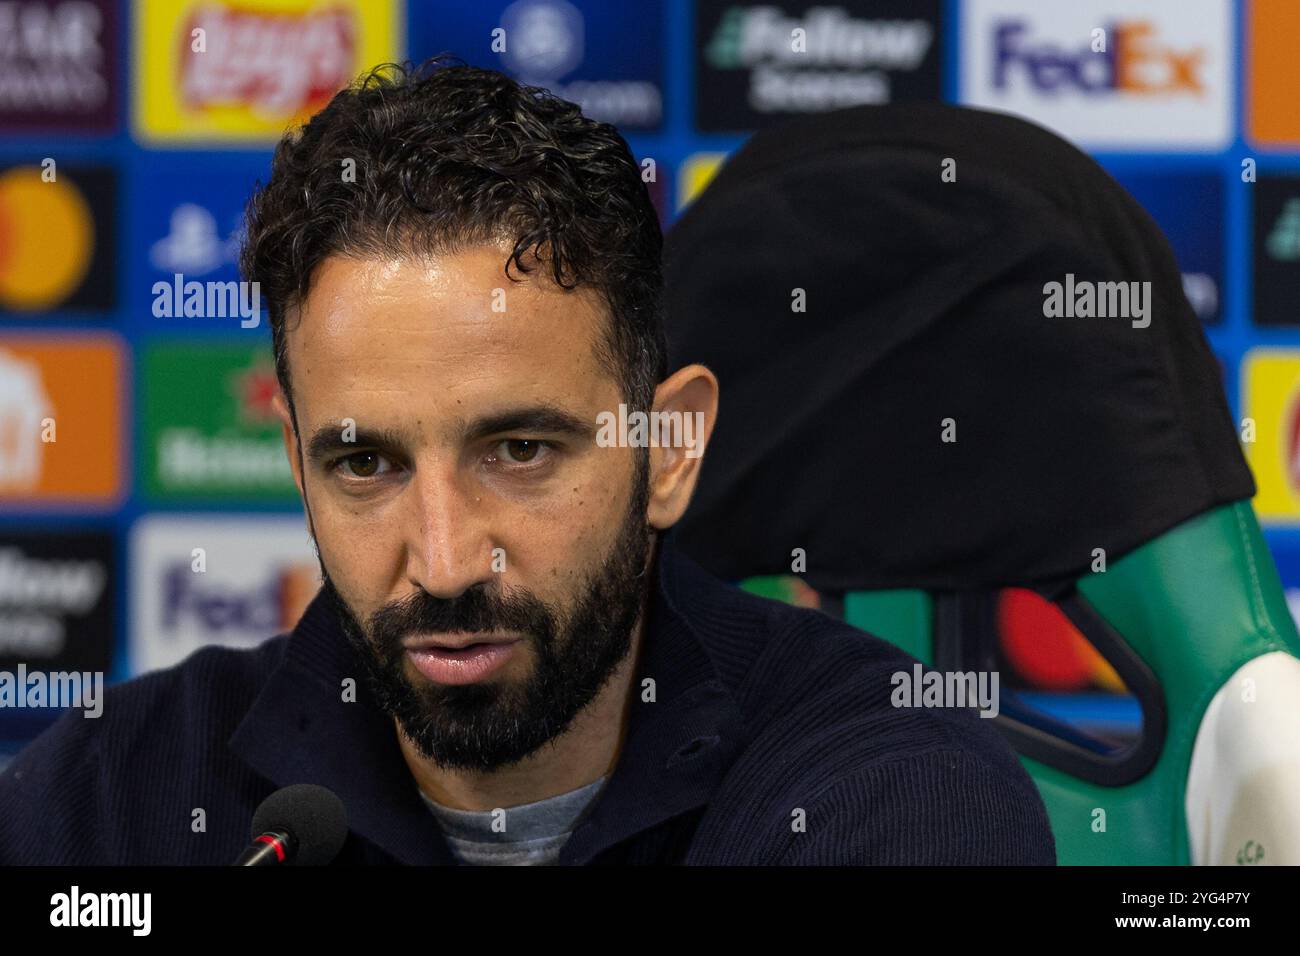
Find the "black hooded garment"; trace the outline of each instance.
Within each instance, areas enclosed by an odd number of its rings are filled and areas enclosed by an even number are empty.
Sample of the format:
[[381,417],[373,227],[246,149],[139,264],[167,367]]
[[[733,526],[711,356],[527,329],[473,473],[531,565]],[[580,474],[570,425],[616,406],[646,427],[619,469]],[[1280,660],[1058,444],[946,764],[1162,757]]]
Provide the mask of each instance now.
[[[823,114],[757,134],[733,156],[668,235],[665,249],[666,313],[670,368],[701,361],[721,380],[720,411],[692,505],[677,529],[681,548],[721,578],[790,573],[793,548],[806,549],[808,584],[820,590],[907,588],[949,590],[1020,585],[1053,591],[1086,572],[1101,547],[1109,562],[1216,504],[1252,497],[1255,491],[1225,400],[1219,367],[1182,287],[1170,245],[1138,203],[1090,158],[1051,132],[1011,116],[944,105],[866,106]],[[1134,327],[1135,317],[1045,316],[1045,284],[1066,281],[1151,283],[1147,328]],[[946,419],[954,422],[956,442],[943,442]],[[801,289],[806,311],[794,310]]]

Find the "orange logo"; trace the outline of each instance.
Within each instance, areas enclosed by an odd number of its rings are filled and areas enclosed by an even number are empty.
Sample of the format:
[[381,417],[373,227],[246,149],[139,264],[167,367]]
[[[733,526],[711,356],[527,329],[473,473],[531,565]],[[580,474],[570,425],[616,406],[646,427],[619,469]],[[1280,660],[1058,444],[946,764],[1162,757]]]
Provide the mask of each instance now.
[[1249,138],[1258,144],[1279,146],[1300,145],[1300,112],[1297,108],[1295,90],[1295,55],[1300,46],[1300,5],[1291,0],[1254,0],[1248,7],[1246,66],[1248,72],[1246,113]]
[[75,502],[111,504],[120,496],[123,486],[123,431],[121,389],[124,354],[118,339],[106,336],[47,337],[0,337],[0,504]]

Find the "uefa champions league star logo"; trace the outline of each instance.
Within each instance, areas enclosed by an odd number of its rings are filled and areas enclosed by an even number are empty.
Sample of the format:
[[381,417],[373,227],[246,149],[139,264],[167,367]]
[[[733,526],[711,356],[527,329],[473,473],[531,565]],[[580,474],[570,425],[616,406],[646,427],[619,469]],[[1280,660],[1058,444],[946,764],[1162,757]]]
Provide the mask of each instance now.
[[548,86],[576,68],[582,62],[584,42],[584,22],[581,12],[565,0],[518,0],[503,11],[501,22],[506,34],[506,45],[502,55],[508,69],[523,82],[531,85]]

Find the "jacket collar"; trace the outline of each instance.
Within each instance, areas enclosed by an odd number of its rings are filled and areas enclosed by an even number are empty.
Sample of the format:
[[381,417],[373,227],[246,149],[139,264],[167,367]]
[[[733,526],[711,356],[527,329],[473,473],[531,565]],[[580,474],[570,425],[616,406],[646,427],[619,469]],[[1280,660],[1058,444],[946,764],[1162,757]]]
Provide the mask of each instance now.
[[[678,552],[672,530],[659,538],[639,664],[631,691],[627,731],[616,767],[597,800],[563,848],[560,863],[584,864],[611,846],[708,803],[726,771],[745,744],[740,711],[707,653],[710,613],[734,591]],[[277,787],[302,782],[322,784],[338,794],[347,808],[350,830],[404,864],[424,865],[456,862],[435,820],[423,802],[399,748],[393,720],[369,702],[357,660],[324,595],[318,593],[291,634],[285,655],[228,743],[234,753]],[[344,680],[356,680],[356,702],[344,702]]]

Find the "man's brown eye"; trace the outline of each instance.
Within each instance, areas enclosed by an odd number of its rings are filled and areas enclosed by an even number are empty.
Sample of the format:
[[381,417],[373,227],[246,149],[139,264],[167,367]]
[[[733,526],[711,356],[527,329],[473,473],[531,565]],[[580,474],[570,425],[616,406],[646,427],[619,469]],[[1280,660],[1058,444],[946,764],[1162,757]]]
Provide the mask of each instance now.
[[527,462],[536,457],[540,442],[529,440],[517,439],[507,441],[509,456],[514,462]]
[[355,477],[362,478],[371,477],[377,473],[379,466],[379,456],[373,452],[361,452],[347,457],[344,461],[350,474]]

